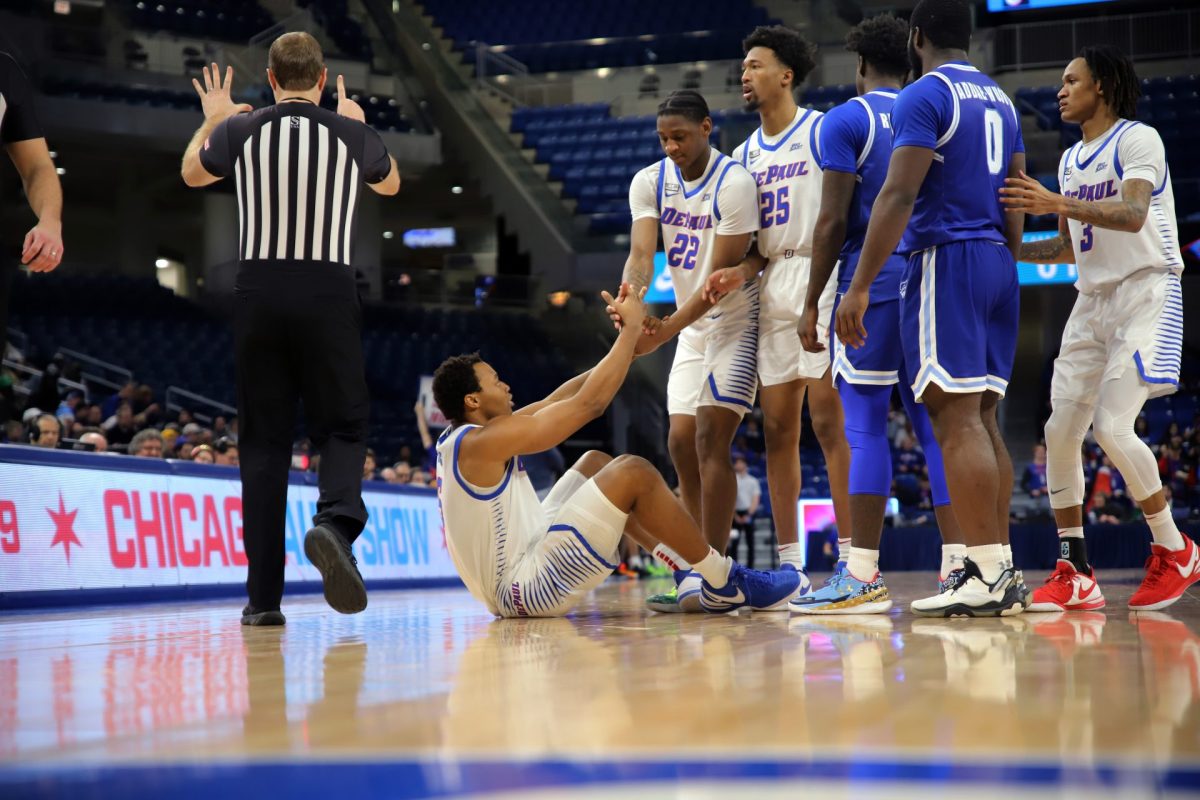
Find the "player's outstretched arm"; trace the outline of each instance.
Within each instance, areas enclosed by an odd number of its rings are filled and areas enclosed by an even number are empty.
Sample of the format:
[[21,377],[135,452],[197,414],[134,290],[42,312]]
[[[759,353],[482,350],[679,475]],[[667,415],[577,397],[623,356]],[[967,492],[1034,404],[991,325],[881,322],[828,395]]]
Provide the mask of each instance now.
[[545,398],[525,406],[513,412],[516,415],[531,415],[552,404],[575,396],[585,383],[592,370],[589,370],[566,381]]
[[604,291],[604,300],[619,313],[624,324],[610,351],[586,376],[578,390],[570,396],[545,405],[532,414],[515,414],[493,420],[478,431],[463,438],[462,458],[468,461],[504,462],[514,456],[541,452],[560,444],[590,421],[602,415],[623,383],[633,358],[645,314],[644,287],[639,293],[625,292],[623,297],[614,298]]
[[1066,216],[1058,216],[1058,232],[1054,237],[1021,244],[1019,260],[1032,263],[1045,264],[1075,263],[1075,255]]
[[1052,192],[1021,171],[1017,176],[1007,178],[1000,191],[1002,203],[1010,210],[1036,215],[1053,213],[1101,228],[1127,232],[1139,232],[1145,223],[1153,190],[1152,182],[1134,177],[1121,183],[1122,200],[1085,201]]
[[827,169],[823,172],[820,210],[814,229],[811,271],[799,327],[802,346],[809,352],[822,352],[826,347],[818,341],[817,330],[820,298],[832,275],[845,239],[849,210],[857,183],[855,173]]

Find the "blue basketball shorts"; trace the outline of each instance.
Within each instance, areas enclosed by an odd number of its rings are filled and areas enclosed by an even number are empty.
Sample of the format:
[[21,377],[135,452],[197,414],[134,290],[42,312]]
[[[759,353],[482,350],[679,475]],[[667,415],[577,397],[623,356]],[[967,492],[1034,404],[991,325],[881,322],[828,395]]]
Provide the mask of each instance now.
[[1005,245],[985,240],[966,240],[939,245],[910,255],[901,286],[901,336],[908,375],[912,376],[912,390],[918,402],[931,383],[948,392],[965,393],[992,391],[1004,396],[1012,371],[1019,324],[1019,286],[1015,261]]
[[[890,385],[898,383],[904,356],[900,335],[900,320],[899,299],[893,299],[880,302],[871,302],[864,315],[863,325],[867,332],[867,337],[862,348],[848,348],[832,333],[835,326],[831,322],[832,356],[832,369],[835,386],[839,378],[851,384],[868,385]],[[844,294],[838,293],[835,303],[833,319],[836,319],[836,310]]]

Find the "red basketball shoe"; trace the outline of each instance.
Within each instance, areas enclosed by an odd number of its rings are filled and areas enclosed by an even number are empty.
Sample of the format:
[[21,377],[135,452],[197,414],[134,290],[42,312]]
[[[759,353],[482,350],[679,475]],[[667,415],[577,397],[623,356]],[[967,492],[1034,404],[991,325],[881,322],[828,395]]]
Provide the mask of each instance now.
[[1027,611],[1032,612],[1085,611],[1093,611],[1104,607],[1106,602],[1095,579],[1095,573],[1089,576],[1076,570],[1069,560],[1059,559],[1055,570],[1049,577],[1044,585],[1033,592],[1032,599]]
[[1152,544],[1152,552],[1146,564],[1147,575],[1139,588],[1130,599],[1129,608],[1139,611],[1151,611],[1166,608],[1178,600],[1187,588],[1200,579],[1200,548],[1187,536],[1183,535],[1184,547],[1173,552],[1157,544]]

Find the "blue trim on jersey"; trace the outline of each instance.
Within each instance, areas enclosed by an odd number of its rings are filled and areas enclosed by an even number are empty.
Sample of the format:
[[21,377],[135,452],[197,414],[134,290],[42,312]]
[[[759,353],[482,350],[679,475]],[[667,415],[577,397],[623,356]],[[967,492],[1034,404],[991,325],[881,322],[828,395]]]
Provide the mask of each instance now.
[[816,160],[816,165],[820,166],[821,161],[818,132],[819,122],[813,125],[810,129],[810,151]]
[[660,168],[657,183],[657,206],[660,217],[661,215],[663,206],[664,194],[664,183],[666,167],[666,158],[660,164]]
[[753,409],[752,404],[740,398],[736,397],[725,396],[720,393],[716,384],[714,376],[711,372],[708,376],[709,386],[714,398],[720,402],[736,404],[751,410]]
[[716,160],[710,164],[706,174],[699,185],[694,189],[689,192],[686,188],[686,183],[677,164],[675,169],[680,182],[683,193],[685,199],[689,199],[702,191],[716,173],[721,161],[727,157],[718,152]]
[[730,163],[726,165],[718,179],[713,194],[713,200],[712,207],[715,218],[719,223],[722,218],[719,209],[719,194],[723,180],[728,173],[736,163],[730,158]]
[[452,471],[461,488],[471,497],[478,500],[490,500],[500,495],[505,489],[512,474],[515,458],[509,460],[504,477],[500,484],[491,493],[479,493],[472,489],[461,475],[458,468],[459,452],[462,442],[468,432],[472,429],[480,426],[472,425],[464,428],[462,433],[455,442],[452,457]]
[[[1142,123],[1134,121],[1124,130],[1114,147],[1114,167],[1118,177],[1118,180],[1123,181],[1123,167],[1120,160],[1119,147],[1125,133]],[[1163,181],[1158,188],[1152,191],[1152,197],[1156,197],[1162,194],[1169,179],[1169,163],[1165,168]]]
[[1174,377],[1152,377],[1148,375],[1145,368],[1139,351],[1135,351],[1133,357],[1140,376],[1144,382],[1155,384],[1164,384],[1177,385],[1179,381]]
[[783,135],[774,145],[769,145],[765,143],[762,137],[762,128],[760,127],[756,132],[759,145],[765,150],[772,152],[778,150],[803,123],[812,113],[814,109],[805,109],[804,113],[798,121],[787,131]]
[[[1129,121],[1124,121],[1116,127],[1096,150],[1081,163],[1078,161],[1079,149],[1075,154],[1075,164],[1077,169],[1086,169],[1095,159],[1101,152],[1105,150],[1108,144],[1115,137],[1127,128]],[[1082,142],[1080,148],[1082,150]]]
[[557,524],[549,527],[547,532],[552,532],[560,530],[569,530],[590,554],[594,558],[600,563],[613,570],[617,569],[618,565],[609,563],[599,555],[581,533],[575,528],[571,526],[563,524]]

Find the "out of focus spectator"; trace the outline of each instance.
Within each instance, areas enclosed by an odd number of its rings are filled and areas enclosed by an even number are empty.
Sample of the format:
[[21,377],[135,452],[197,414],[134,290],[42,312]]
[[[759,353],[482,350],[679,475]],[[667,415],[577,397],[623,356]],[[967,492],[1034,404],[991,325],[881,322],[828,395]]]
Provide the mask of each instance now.
[[407,444],[402,444],[399,450],[398,457],[398,462],[403,462],[407,464],[411,467],[414,466],[413,461],[413,454],[411,446]]
[[235,440],[227,436],[223,436],[214,443],[213,448],[216,454],[216,464],[232,466],[239,466],[240,462],[240,458],[238,446]]
[[26,428],[19,419],[10,419],[4,423],[4,441],[11,443],[26,443]]
[[55,412],[55,416],[61,421],[72,420],[77,420],[77,411],[83,403],[83,393],[77,389],[69,391],[60,403]]
[[557,446],[545,451],[521,457],[521,461],[540,499],[544,499],[559,478],[565,471],[565,461]]
[[[431,471],[436,467],[436,442],[427,425],[425,409],[422,402],[418,400],[414,407],[418,429],[421,438],[421,442],[424,455],[420,465],[423,469]],[[417,482],[414,477],[413,483]]]
[[105,453],[108,449],[108,444],[107,440],[102,432],[96,429],[84,431],[79,438],[79,442],[92,452],[99,453]]
[[395,470],[391,467],[386,467],[379,471],[379,479],[387,483],[394,484],[396,483],[396,475]]
[[[761,487],[758,480],[749,473],[747,459],[739,457],[734,460],[734,468],[736,479],[736,498],[733,522],[733,530],[736,534],[726,552],[747,566],[752,566],[754,557],[753,546],[754,519],[761,500]],[[738,559],[737,555],[745,542],[746,556],[745,560]]]
[[216,463],[214,450],[211,446],[202,444],[193,448],[191,454],[191,460],[196,463],[212,464]]
[[396,463],[392,468],[395,477],[393,483],[404,485],[410,483],[412,476],[413,468],[407,461],[401,460]]
[[925,459],[923,454],[916,446],[915,438],[910,435],[904,435],[899,448],[894,457],[894,464],[895,470],[898,474],[919,476],[923,474],[925,469]]
[[218,415],[213,420],[213,424],[212,429],[214,438],[219,439],[229,435],[229,427],[227,418],[222,415]]
[[49,449],[54,449],[58,447],[61,437],[61,425],[59,421],[53,414],[41,413],[34,419],[30,429],[30,443],[38,447]]
[[102,423],[101,427],[104,431],[110,445],[126,445],[130,443],[138,430],[138,425],[135,418],[132,405],[128,403],[122,403],[117,408],[114,414]]
[[375,452],[372,448],[367,448],[363,467],[362,480],[376,480],[377,464]]
[[147,458],[163,458],[163,438],[159,431],[148,428],[138,432],[129,443],[129,455]]
[[1038,444],[1033,447],[1033,461],[1026,468],[1022,477],[1021,487],[1030,497],[1037,498],[1045,497],[1047,491],[1046,474],[1046,449],[1044,445]]

